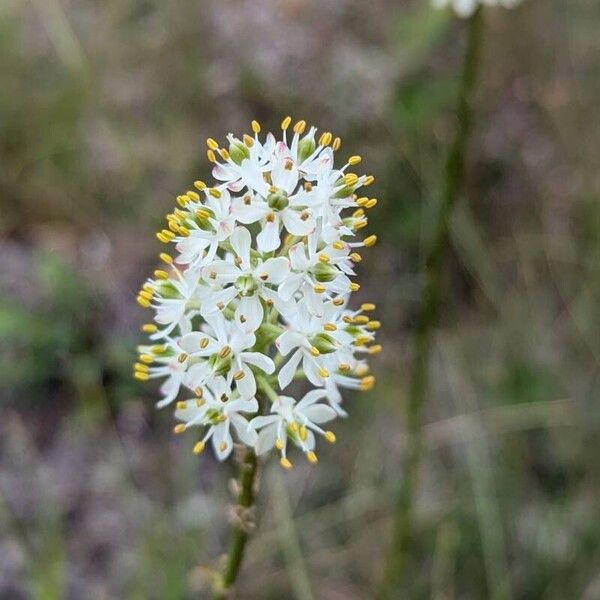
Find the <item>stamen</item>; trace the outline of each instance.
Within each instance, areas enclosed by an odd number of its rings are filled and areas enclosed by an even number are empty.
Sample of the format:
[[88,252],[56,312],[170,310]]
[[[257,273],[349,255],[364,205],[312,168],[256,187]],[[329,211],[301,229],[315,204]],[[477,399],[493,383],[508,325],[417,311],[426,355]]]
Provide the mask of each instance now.
[[261,129],[261,126],[259,122],[255,120],[254,119],[251,123],[251,127],[254,133],[260,133]]
[[289,470],[292,468],[292,464],[287,458],[283,457],[280,460],[280,464],[284,469]]
[[286,130],[288,129],[291,123],[291,119],[292,120],[290,116],[288,116],[284,118],[281,124],[281,129],[285,131]]
[[201,454],[204,451],[205,447],[205,442],[201,441],[200,441],[194,445],[193,449],[193,453],[197,455]]
[[312,451],[310,451],[306,453],[307,460],[312,464],[316,464],[318,461],[316,454]]

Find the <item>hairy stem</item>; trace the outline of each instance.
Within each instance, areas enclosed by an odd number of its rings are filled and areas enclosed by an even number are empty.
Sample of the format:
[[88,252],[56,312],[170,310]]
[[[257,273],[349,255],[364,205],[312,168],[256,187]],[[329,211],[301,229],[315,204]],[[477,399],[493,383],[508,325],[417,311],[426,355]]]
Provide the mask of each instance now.
[[258,461],[256,455],[252,449],[247,449],[240,467],[240,489],[237,500],[237,511],[238,521],[234,524],[231,537],[230,546],[225,562],[222,573],[213,597],[217,600],[223,600],[228,598],[230,590],[236,580],[239,573],[249,535],[246,519],[248,511],[253,507],[255,498],[255,481],[258,468]]
[[413,506],[422,451],[422,412],[427,389],[433,330],[436,324],[439,310],[443,260],[449,240],[450,220],[453,209],[460,195],[464,180],[467,147],[473,121],[472,99],[475,89],[481,44],[482,12],[480,7],[467,22],[468,38],[460,84],[457,111],[457,128],[445,167],[445,184],[440,204],[433,227],[431,243],[426,254],[424,269],[424,285],[415,330],[414,351],[409,392],[406,405],[407,449],[402,481],[397,500],[391,545],[382,583],[377,597],[381,600],[405,597],[409,575],[408,562],[414,552],[415,540]]

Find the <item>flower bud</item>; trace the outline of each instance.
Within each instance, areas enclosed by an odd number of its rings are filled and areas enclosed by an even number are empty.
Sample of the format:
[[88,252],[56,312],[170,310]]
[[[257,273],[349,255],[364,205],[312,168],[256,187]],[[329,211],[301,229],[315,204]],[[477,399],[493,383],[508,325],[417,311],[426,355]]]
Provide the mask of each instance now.
[[308,158],[316,149],[316,143],[314,137],[314,132],[311,128],[311,131],[299,141],[298,146],[298,162],[302,162]]
[[237,165],[241,165],[242,162],[250,157],[250,153],[248,147],[240,140],[234,137],[233,140],[230,144],[229,149],[229,156]]
[[328,263],[318,262],[311,270],[311,271],[317,281],[321,283],[327,283],[333,281],[337,275],[338,271],[335,267]]
[[275,191],[270,193],[267,197],[267,202],[270,208],[274,210],[281,210],[285,209],[289,205],[288,194],[284,190],[278,189]]
[[323,333],[319,333],[311,338],[310,341],[313,347],[317,348],[321,354],[328,354],[334,352],[338,349],[338,345],[334,339],[334,338],[327,334]]

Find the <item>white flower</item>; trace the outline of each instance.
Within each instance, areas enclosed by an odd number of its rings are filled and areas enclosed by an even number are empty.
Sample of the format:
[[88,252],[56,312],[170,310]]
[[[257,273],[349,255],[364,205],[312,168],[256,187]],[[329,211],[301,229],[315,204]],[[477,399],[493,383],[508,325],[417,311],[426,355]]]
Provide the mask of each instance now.
[[281,284],[289,273],[289,260],[285,257],[269,258],[264,261],[259,258],[252,262],[251,257],[251,235],[245,227],[237,227],[229,239],[235,254],[235,261],[216,260],[202,270],[203,279],[209,284],[216,284],[215,289],[206,295],[201,314],[205,317],[226,307],[232,300],[239,298],[234,317],[243,331],[255,331],[261,324],[263,317],[261,298],[268,302],[277,301],[277,296],[269,286]]
[[323,430],[319,425],[329,422],[336,417],[336,412],[329,406],[317,402],[325,396],[324,390],[311,390],[297,403],[293,398],[286,396],[279,396],[272,406],[270,415],[255,417],[250,423],[250,427],[254,430],[260,430],[256,443],[256,451],[258,455],[264,454],[275,446],[281,454],[281,464],[286,468],[292,467],[287,455],[287,443],[288,439],[301,448],[310,462],[316,462],[314,431],[332,442],[336,440],[332,432]]
[[499,5],[505,8],[512,8],[518,5],[521,0],[432,0],[435,8],[443,8],[451,6],[459,17],[466,18],[471,16],[480,5],[489,6]]
[[250,446],[256,444],[257,436],[254,430],[249,427],[249,422],[242,413],[251,414],[258,410],[258,404],[255,398],[245,400],[239,399],[232,399],[232,393],[230,387],[223,378],[215,378],[211,383],[210,389],[206,388],[201,398],[197,398],[179,402],[174,416],[183,422],[182,426],[176,426],[176,432],[180,433],[193,426],[203,426],[207,428],[202,440],[195,445],[194,450],[198,455],[203,450],[207,440],[212,439],[213,448],[219,460],[223,460],[229,456],[233,447],[233,442],[230,430],[232,425],[240,441]]
[[[366,359],[382,348],[373,342],[379,323],[366,314],[375,307],[364,303],[359,310],[348,309],[348,301],[360,285],[352,280],[361,257],[356,250],[374,245],[377,236],[359,236],[368,221],[367,212],[378,200],[358,195],[358,189],[371,184],[374,177],[348,172],[362,160],[353,155],[339,168],[333,159],[342,142],[325,131],[317,138],[315,129],[298,120],[289,138],[290,117],[283,119],[281,140],[270,134],[261,142],[259,123],[252,122],[253,135],[227,136],[227,148],[209,137],[207,156],[213,166],[214,188],[196,180],[194,188],[177,197],[177,205],[156,237],[165,244],[173,243],[177,255],[159,254],[166,267],[156,270],[139,291],[138,303],[153,312],[153,321],[142,326],[154,344],[141,346],[133,375],[139,380],[162,379],[160,408],[176,401],[183,387],[193,391],[197,398],[176,402],[177,433],[196,425],[206,429],[194,449],[199,454],[210,438],[220,461],[230,455],[233,444],[232,428],[238,441],[263,455],[275,445],[281,453],[281,464],[288,469],[287,440],[302,449],[310,462],[315,463],[315,432],[334,442],[335,435],[319,426],[347,412],[342,407],[342,389],[367,390],[375,384]],[[316,387],[297,402],[291,397],[277,395],[295,379],[303,380]]]
[[254,334],[245,332],[239,329],[234,321],[227,321],[220,312],[207,317],[208,331],[189,333],[182,337],[180,343],[182,349],[186,352],[193,362],[196,358],[205,359],[190,366],[186,376],[186,385],[192,390],[203,386],[213,377],[228,373],[228,380],[235,379],[237,389],[241,397],[245,399],[255,396],[256,390],[256,383],[254,374],[250,366],[254,366],[264,373],[270,374],[274,372],[275,366],[271,358],[259,352],[247,351],[255,345],[256,339]]

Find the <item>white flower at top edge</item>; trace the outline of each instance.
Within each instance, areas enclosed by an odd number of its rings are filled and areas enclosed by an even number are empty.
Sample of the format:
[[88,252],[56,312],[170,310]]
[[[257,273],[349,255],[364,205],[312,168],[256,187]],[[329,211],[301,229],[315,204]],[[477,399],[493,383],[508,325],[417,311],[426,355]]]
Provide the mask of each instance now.
[[439,8],[452,7],[458,16],[464,18],[470,17],[480,5],[485,6],[500,6],[506,8],[512,8],[518,5],[522,0],[432,0],[434,8]]

